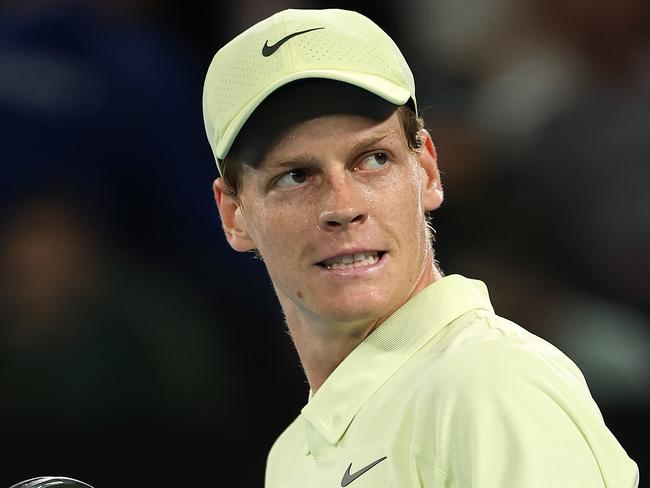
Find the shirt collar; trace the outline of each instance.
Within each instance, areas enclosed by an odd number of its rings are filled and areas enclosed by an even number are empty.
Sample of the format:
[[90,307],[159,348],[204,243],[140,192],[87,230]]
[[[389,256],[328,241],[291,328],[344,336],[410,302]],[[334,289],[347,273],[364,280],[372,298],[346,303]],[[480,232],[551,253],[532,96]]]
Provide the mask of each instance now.
[[323,438],[332,445],[338,442],[359,410],[373,393],[389,378],[421,347],[430,340],[448,324],[468,311],[475,309],[493,310],[486,285],[482,281],[466,278],[458,273],[444,277],[423,289],[395,312],[356,347],[337,367],[313,396],[310,391],[308,404],[300,411],[304,417]]

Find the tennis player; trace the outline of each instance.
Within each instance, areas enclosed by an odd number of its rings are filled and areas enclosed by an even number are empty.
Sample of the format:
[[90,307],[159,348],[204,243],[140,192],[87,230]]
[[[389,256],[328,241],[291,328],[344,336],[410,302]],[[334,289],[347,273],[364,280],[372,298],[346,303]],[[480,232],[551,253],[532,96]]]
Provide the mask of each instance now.
[[220,174],[213,187],[226,238],[237,252],[255,251],[265,263],[310,387],[307,404],[271,447],[266,468],[266,488],[400,487],[511,488],[637,488],[639,469],[607,427],[578,367],[557,348],[494,312],[485,283],[456,274],[444,275],[434,257],[428,216],[442,204],[443,194],[434,145],[418,114],[413,75],[395,42],[371,20],[350,10],[284,10],[247,29],[217,52],[206,74],[203,101],[205,126]]

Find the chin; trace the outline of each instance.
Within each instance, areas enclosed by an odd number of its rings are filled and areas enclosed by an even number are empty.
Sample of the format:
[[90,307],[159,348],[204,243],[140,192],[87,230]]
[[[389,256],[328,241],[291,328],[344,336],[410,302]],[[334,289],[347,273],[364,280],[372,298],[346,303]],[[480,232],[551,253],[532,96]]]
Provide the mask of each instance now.
[[349,322],[374,321],[389,313],[387,305],[388,301],[379,295],[374,297],[366,295],[364,296],[346,296],[345,298],[334,301],[329,301],[321,306],[322,313],[320,315],[330,320],[338,322]]

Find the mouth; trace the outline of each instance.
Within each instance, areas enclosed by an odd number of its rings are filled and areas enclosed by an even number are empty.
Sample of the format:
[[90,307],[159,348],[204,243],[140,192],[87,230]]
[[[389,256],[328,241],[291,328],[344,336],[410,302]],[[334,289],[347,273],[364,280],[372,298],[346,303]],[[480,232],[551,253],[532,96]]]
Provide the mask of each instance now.
[[348,254],[343,254],[315,263],[321,267],[330,270],[344,270],[368,267],[378,263],[386,252],[384,251],[365,251]]

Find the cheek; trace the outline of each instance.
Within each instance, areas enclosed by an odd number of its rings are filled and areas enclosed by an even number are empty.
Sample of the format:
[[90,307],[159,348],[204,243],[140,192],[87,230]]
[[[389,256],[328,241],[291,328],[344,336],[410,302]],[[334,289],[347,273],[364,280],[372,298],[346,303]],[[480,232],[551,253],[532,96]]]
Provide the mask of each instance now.
[[419,172],[419,166],[416,160],[411,160],[409,165],[402,167],[388,178],[384,179],[373,193],[372,208],[382,209],[388,220],[401,228],[410,227],[419,220],[419,214],[423,214],[421,199],[421,176]]
[[296,244],[303,241],[299,237],[304,235],[309,226],[312,213],[303,205],[289,205],[280,206],[274,205],[272,211],[270,207],[259,206],[254,209],[255,218],[250,220],[254,239],[258,250],[266,260],[287,256],[295,255]]
[[397,240],[401,249],[406,251],[406,255],[411,256],[410,260],[416,265],[427,244],[426,220],[425,220],[421,186],[422,178],[419,165],[416,160],[412,163],[399,180],[396,187],[399,190],[392,192],[396,195],[390,206],[390,214],[387,219],[393,223]]

